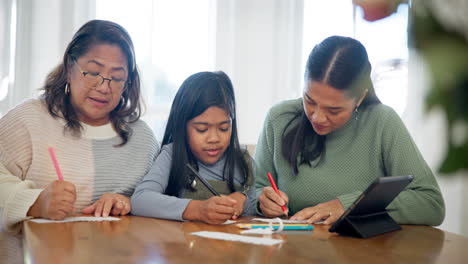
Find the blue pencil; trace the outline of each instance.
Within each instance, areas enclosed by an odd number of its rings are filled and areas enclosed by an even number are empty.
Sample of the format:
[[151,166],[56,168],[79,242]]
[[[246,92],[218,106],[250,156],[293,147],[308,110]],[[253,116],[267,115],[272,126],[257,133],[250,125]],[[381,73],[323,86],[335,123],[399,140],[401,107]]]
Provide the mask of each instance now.
[[[283,228],[283,230],[312,230],[315,228],[311,225],[284,225]],[[251,229],[260,228],[264,229],[270,227],[267,225],[239,225],[240,228],[245,229]],[[271,227],[275,230],[278,230],[280,226],[278,225],[274,225]]]

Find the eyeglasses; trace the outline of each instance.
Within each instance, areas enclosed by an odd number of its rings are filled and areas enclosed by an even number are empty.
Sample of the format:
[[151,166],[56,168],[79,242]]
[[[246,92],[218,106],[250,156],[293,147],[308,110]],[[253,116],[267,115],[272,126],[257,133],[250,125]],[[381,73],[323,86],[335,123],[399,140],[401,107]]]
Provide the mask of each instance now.
[[87,87],[96,88],[101,85],[107,80],[108,82],[108,86],[111,90],[111,92],[116,91],[123,91],[126,89],[127,85],[127,80],[114,78],[106,78],[104,77],[98,73],[87,72],[83,71],[75,59],[74,62],[77,66],[79,70],[83,75],[85,84]]

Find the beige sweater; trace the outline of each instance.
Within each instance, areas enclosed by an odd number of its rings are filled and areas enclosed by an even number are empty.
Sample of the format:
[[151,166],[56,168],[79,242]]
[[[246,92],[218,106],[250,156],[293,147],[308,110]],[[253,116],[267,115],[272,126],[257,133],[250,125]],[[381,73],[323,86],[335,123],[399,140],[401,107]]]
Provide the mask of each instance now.
[[51,117],[42,101],[35,99],[27,101],[13,109],[0,119],[0,223],[3,228],[11,230],[14,224],[26,219],[27,212],[42,190],[53,181],[57,179],[56,172],[48,152],[48,147],[53,147],[65,180],[71,182],[76,186],[77,198],[75,205],[77,213],[94,202],[104,193],[116,193],[131,196],[137,184],[150,168],[158,152],[158,145],[150,128],[141,120],[131,124],[133,133],[128,142],[122,147],[114,147],[122,141],[110,124],[98,127],[84,125],[84,130],[80,138],[73,137],[70,133],[64,131],[64,120]]

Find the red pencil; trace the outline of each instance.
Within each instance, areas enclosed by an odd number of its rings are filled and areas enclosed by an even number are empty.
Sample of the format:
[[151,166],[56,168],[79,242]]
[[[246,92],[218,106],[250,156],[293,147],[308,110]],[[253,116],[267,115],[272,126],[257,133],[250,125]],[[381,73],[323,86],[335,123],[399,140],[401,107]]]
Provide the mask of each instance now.
[[[274,181],[273,177],[272,177],[271,173],[268,172],[267,175],[269,179],[271,185],[275,192],[276,192],[279,196],[280,194],[275,182]],[[287,209],[285,205],[281,206],[281,207],[286,216],[288,216],[287,211]]]
[[58,179],[63,181],[64,179],[61,171],[57,160],[55,154],[54,150],[51,146],[48,150],[49,150],[49,153],[52,160],[57,173]]

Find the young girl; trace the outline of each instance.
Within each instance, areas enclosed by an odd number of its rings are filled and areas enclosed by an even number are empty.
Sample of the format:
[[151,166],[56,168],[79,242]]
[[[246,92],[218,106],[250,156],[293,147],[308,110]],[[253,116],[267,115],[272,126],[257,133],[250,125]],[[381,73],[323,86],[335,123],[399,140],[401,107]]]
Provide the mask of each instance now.
[[[161,152],[155,161],[151,169],[137,187],[131,199],[132,214],[142,216],[175,220],[196,220],[218,225],[229,219],[235,219],[240,215],[255,215],[255,188],[250,188],[254,181],[251,166],[251,159],[246,151],[241,150],[238,140],[236,120],[235,99],[233,87],[229,78],[224,72],[200,72],[191,76],[184,81],[177,93],[173,102],[163,140]],[[205,185],[200,182],[190,170],[186,164],[190,165],[222,196],[214,196]]]

